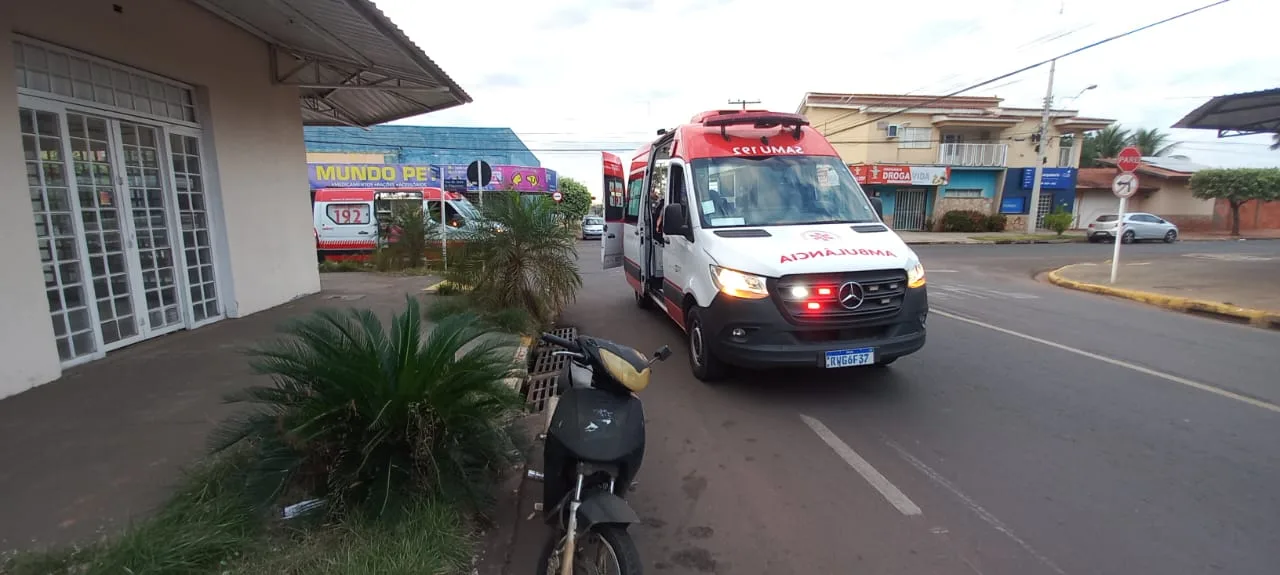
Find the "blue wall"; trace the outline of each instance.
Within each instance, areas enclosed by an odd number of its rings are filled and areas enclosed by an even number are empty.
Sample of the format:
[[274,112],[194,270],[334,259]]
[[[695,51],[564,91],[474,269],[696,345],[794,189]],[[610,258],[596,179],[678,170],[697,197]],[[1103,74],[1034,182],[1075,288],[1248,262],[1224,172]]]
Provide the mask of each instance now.
[[958,189],[981,189],[983,193],[982,197],[989,199],[995,197],[999,170],[967,170],[952,168],[948,185],[942,187],[942,193],[944,198],[947,189],[953,188]]
[[[1009,168],[1003,191],[1003,198],[1027,198],[1024,202],[1025,208],[1021,213],[1025,214],[1034,207],[1030,205],[1030,190],[1022,188],[1024,168]],[[1070,179],[1070,188],[1052,190],[1042,188],[1041,195],[1052,194],[1054,203],[1053,211],[1060,207],[1069,212],[1073,212],[1075,193],[1075,181],[1074,173]]]
[[377,125],[368,130],[344,127],[303,127],[307,152],[337,152],[382,153],[388,156],[387,163],[428,164],[468,164],[478,159],[482,159],[493,165],[511,165],[529,167],[541,167],[539,160],[510,128],[445,127],[429,126]]

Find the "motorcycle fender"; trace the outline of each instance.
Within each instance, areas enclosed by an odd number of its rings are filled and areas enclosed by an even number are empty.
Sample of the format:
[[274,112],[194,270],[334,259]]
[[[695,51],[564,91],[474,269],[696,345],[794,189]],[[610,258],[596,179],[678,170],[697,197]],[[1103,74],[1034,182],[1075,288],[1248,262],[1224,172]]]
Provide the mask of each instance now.
[[594,493],[581,503],[578,510],[582,528],[587,529],[598,524],[628,525],[640,522],[640,518],[624,499],[610,492],[603,491]]

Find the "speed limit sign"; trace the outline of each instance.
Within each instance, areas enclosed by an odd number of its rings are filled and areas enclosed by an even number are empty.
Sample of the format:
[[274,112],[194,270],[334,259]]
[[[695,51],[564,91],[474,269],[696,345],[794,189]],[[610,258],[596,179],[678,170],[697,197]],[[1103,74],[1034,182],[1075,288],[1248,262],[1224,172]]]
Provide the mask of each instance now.
[[552,193],[552,196],[551,196],[554,201],[558,202],[562,201],[563,197],[563,196],[559,191]]

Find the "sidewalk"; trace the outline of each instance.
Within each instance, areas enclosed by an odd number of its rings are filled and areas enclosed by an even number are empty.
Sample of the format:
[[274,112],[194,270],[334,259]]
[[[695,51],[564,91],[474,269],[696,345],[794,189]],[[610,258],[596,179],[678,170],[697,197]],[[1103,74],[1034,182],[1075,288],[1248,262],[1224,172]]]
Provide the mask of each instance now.
[[1251,230],[1243,231],[1240,237],[1233,237],[1227,232],[1188,232],[1181,235],[1181,239],[1185,241],[1227,241],[1250,240],[1263,240],[1280,239],[1280,229],[1273,230],[1267,229],[1262,230]]
[[1084,241],[1083,232],[1068,232],[1061,237],[1049,232],[1030,235],[1019,232],[990,232],[972,233],[896,231],[906,244],[913,245],[963,244],[971,245],[992,244],[1029,243],[1067,243]]
[[359,307],[372,309],[385,319],[403,308],[406,294],[415,294],[436,281],[430,277],[395,277],[364,273],[322,273],[322,292],[242,319],[230,319],[190,332],[179,332],[111,353],[104,359],[68,370],[60,380],[0,401],[0,551],[83,541],[123,527],[131,517],[146,513],[166,499],[182,468],[204,454],[207,433],[235,408],[222,404],[224,394],[255,381],[240,350],[274,337],[279,324],[323,307]]
[[1067,265],[1049,274],[1049,280],[1058,286],[1130,299],[1178,311],[1211,315],[1280,330],[1280,257],[1233,254],[1190,254],[1195,257],[1162,258],[1149,261],[1137,261],[1122,265],[1115,284],[1110,283],[1110,263]]

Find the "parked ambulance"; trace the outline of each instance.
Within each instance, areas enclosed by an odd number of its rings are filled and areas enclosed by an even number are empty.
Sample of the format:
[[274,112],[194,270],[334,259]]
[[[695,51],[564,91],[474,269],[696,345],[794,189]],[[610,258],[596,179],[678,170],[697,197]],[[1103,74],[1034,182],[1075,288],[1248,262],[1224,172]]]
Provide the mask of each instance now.
[[840,368],[866,365],[885,366],[924,347],[928,306],[924,270],[917,255],[881,221],[879,202],[868,198],[830,143],[799,114],[731,110],[704,112],[637,151],[626,170],[617,156],[605,155],[606,225],[601,256],[605,269],[622,267],[639,306],[660,308],[686,332],[692,373],[704,382],[722,377],[727,366]]
[[421,204],[428,221],[440,222],[443,196],[444,220],[452,228],[462,230],[472,229],[483,221],[479,211],[462,194],[443,191],[437,188],[389,189],[356,189],[335,188],[316,190],[313,208],[313,223],[315,230],[317,249],[321,257],[328,255],[370,253],[378,246],[379,228],[387,223],[398,203]]

